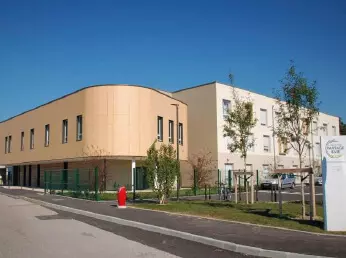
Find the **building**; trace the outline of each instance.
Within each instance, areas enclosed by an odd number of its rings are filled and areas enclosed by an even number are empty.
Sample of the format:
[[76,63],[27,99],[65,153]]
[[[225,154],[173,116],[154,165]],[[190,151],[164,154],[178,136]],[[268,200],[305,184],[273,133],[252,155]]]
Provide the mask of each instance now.
[[[254,104],[255,115],[258,120],[256,127],[253,130],[253,136],[255,140],[255,146],[248,152],[247,165],[247,170],[251,171],[258,170],[261,172],[261,176],[265,177],[269,169],[274,166],[274,159],[278,168],[298,168],[299,162],[298,157],[293,150],[284,153],[285,146],[277,139],[273,135],[272,129],[275,124],[276,100],[262,95],[216,82],[213,82],[172,92],[173,97],[182,101],[188,104],[188,114],[189,128],[188,132],[189,146],[189,155],[203,151],[210,151],[214,160],[222,173],[222,180],[227,182],[228,173],[225,171],[237,169],[244,169],[244,165],[240,155],[235,153],[231,154],[227,147],[230,141],[228,137],[223,136],[224,117],[227,115],[227,110],[232,108],[234,102],[233,95],[233,88],[240,98],[246,98],[251,100]],[[313,165],[318,173],[320,170],[320,158],[321,154],[320,143],[320,135],[339,135],[339,121],[338,117],[320,113],[318,117],[312,126],[313,132],[309,137],[313,143],[313,148],[305,153],[304,166],[308,166]],[[214,172],[214,181],[217,180],[217,174]]]
[[[97,85],[82,89],[8,119],[0,123],[0,144],[4,149],[0,156],[0,164],[12,167],[13,185],[44,187],[44,171],[55,169],[66,169],[87,168],[101,155],[107,158],[98,161],[106,163],[108,174],[106,189],[113,190],[115,184],[134,185],[133,169],[137,170],[137,188],[144,188],[145,173],[140,169],[143,165],[143,159],[146,155],[146,151],[155,140],[165,143],[172,143],[175,147],[179,144],[180,159],[185,162],[188,158],[187,105],[164,92],[140,86],[130,85]],[[179,125],[177,126],[177,110],[179,114]]]

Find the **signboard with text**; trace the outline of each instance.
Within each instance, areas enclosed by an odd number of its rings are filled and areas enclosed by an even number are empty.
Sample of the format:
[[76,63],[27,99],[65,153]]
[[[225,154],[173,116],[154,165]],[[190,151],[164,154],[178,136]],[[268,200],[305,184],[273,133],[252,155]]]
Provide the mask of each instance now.
[[325,230],[332,231],[346,231],[346,159],[346,136],[333,136],[327,137],[321,137],[322,159],[322,167],[323,185],[324,199],[323,203],[324,207],[324,224]]

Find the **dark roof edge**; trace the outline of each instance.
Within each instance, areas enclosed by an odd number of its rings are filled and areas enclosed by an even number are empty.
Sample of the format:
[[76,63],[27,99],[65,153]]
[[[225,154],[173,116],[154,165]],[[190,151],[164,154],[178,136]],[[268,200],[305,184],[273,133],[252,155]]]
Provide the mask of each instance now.
[[164,93],[157,89],[152,88],[147,86],[138,85],[124,84],[100,84],[98,85],[93,85],[84,87],[75,91],[71,93],[69,93],[60,97],[38,106],[11,117],[8,118],[2,121],[0,121],[0,124],[8,121],[25,114],[35,110],[52,103],[56,101],[60,100],[77,93],[87,89],[95,87],[110,86],[125,86],[138,87],[147,89],[152,90],[160,94],[179,102],[187,106],[187,104],[182,101],[172,97]]
[[171,92],[173,93],[177,93],[183,91],[192,89],[205,86],[216,83],[218,83],[217,81],[213,81],[211,82],[205,83],[203,84],[190,87],[185,88],[175,91]]

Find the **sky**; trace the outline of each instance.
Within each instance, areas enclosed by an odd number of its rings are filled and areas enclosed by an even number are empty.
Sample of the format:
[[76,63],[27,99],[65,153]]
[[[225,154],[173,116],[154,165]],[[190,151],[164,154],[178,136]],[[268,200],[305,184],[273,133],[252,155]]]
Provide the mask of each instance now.
[[193,0],[160,1],[142,0],[113,1],[101,0],[60,0],[32,0],[28,1],[0,0],[0,87],[1,91],[0,112],[0,121],[86,86],[98,84],[137,84],[172,91],[213,81],[228,83],[228,74],[232,72],[236,86],[262,94],[272,96],[274,89],[280,87],[280,82],[290,64],[290,60],[294,60],[297,67],[311,81],[316,80],[321,102],[320,111],[342,117],[346,122],[346,84],[343,76],[346,75],[346,1],[290,0],[271,1]]

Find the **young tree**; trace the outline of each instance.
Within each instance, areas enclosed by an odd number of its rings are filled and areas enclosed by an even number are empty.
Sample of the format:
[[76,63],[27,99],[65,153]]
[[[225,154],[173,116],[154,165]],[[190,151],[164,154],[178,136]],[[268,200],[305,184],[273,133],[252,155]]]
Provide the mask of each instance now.
[[106,190],[107,186],[107,182],[109,178],[107,167],[107,156],[111,155],[105,150],[93,145],[88,145],[87,147],[83,149],[83,152],[84,162],[90,164],[93,169],[97,168],[98,170],[99,184],[99,191],[102,192]]
[[246,171],[246,166],[247,154],[248,150],[254,146],[255,140],[251,131],[256,126],[257,120],[254,116],[253,108],[253,104],[250,99],[243,100],[238,96],[237,92],[233,89],[234,106],[229,110],[225,120],[225,124],[223,129],[224,137],[230,137],[231,143],[227,146],[231,153],[238,152],[240,153],[244,163],[244,171]]
[[[278,90],[276,95],[279,112],[276,112],[277,126],[274,131],[278,138],[284,140],[288,146],[289,149],[293,149],[297,154],[299,159],[299,167],[302,168],[304,157],[306,152],[310,148],[309,133],[309,128],[313,120],[319,113],[318,92],[316,86],[316,82],[310,82],[304,77],[302,73],[298,73],[294,64],[292,63],[285,76],[281,81],[281,88]],[[305,203],[304,194],[303,175],[302,177],[302,215],[305,216]]]
[[[189,162],[192,167],[194,171],[191,175],[191,177],[192,181],[196,180],[197,187],[201,188],[205,186],[208,182],[209,183],[212,177],[212,172],[215,167],[211,154],[211,152],[203,150],[202,150],[197,153],[192,155],[189,158]],[[194,178],[196,175],[196,179]]]
[[159,200],[160,204],[164,204],[171,193],[175,182],[178,177],[178,164],[176,152],[172,145],[161,144],[159,148],[160,149],[156,149],[156,142],[154,142],[148,150],[147,153],[147,157],[145,161],[145,164],[147,168],[147,174],[148,182],[153,191],[157,193]]

